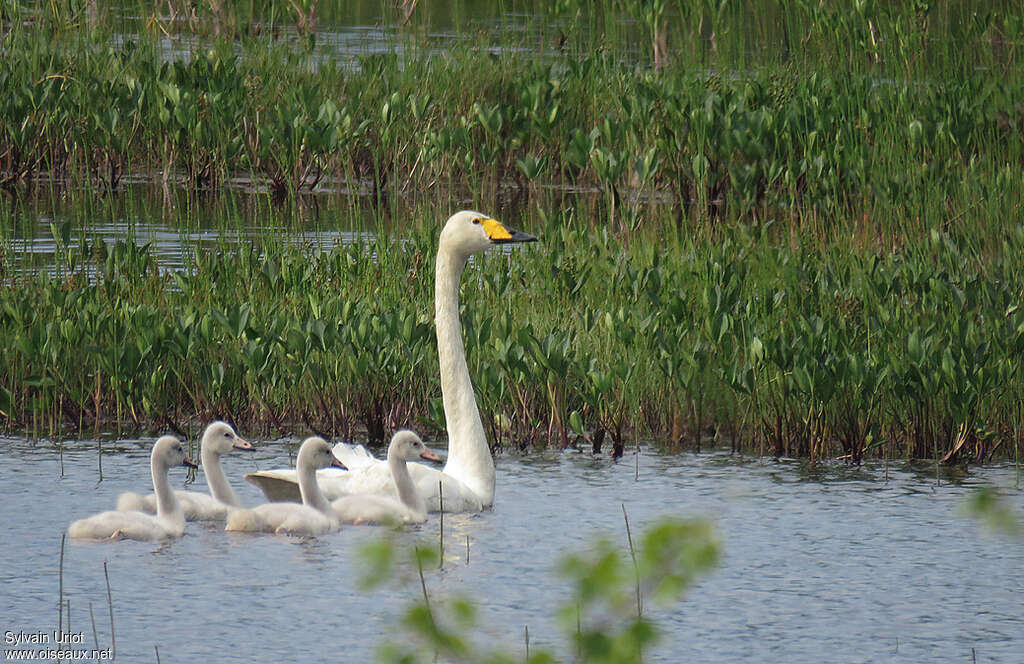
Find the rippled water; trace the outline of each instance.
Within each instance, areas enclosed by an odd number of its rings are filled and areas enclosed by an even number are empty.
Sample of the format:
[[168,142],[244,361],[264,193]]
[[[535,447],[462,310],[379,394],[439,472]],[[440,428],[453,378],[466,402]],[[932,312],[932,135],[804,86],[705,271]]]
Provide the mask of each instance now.
[[[249,228],[244,231],[232,232],[219,229],[183,230],[156,223],[93,223],[88,226],[89,243],[102,242],[110,245],[123,239],[138,245],[148,245],[153,256],[164,271],[188,267],[193,252],[212,251],[261,239],[273,233],[274,239],[284,245],[307,247],[311,250],[329,250],[337,246],[371,238],[371,234],[349,231],[325,230],[306,230],[299,232],[286,233],[258,228]],[[9,238],[7,242],[10,250],[17,260],[16,268],[32,271],[42,266],[50,268],[55,264],[60,248],[56,240],[48,233],[48,219],[40,219],[35,222],[39,233],[31,236]]]
[[[620,503],[626,505],[634,530],[664,514],[713,518],[724,545],[723,562],[677,606],[650,612],[667,636],[648,661],[809,662],[971,662],[1021,662],[1024,651],[1024,541],[987,533],[960,511],[971,490],[981,486],[1000,486],[1020,516],[1024,505],[1012,467],[988,467],[937,486],[930,469],[891,468],[886,482],[882,468],[813,470],[794,462],[732,458],[725,454],[641,456],[638,482],[632,463],[571,453],[528,458],[498,458],[498,494],[494,511],[446,518],[447,561],[443,571],[427,571],[430,595],[466,594],[479,602],[481,634],[520,653],[524,626],[529,626],[531,644],[559,648],[560,638],[552,616],[569,594],[553,569],[562,553],[584,549],[599,534],[626,543]],[[394,625],[403,608],[420,594],[418,579],[371,591],[360,590],[357,551],[378,533],[372,528],[349,528],[317,540],[226,534],[217,528],[192,523],[183,539],[167,544],[69,542],[64,553],[64,596],[71,601],[71,627],[91,648],[90,604],[95,615],[100,647],[110,644],[103,562],[108,561],[119,660],[155,661],[154,645],[164,661],[368,661],[381,643],[402,638]],[[0,627],[6,631],[53,630],[57,624],[59,535],[71,520],[112,506],[119,492],[146,486],[149,441],[121,441],[121,451],[104,453],[100,483],[95,443],[76,443],[64,452],[62,478],[58,454],[50,445],[0,440],[4,469],[0,491],[6,534],[0,547]],[[265,442],[252,455],[226,458],[229,477],[288,462],[286,442]],[[437,516],[399,541],[437,543]],[[262,500],[256,488],[238,480],[241,500],[251,504]],[[177,469],[172,480],[181,485],[185,471]]]

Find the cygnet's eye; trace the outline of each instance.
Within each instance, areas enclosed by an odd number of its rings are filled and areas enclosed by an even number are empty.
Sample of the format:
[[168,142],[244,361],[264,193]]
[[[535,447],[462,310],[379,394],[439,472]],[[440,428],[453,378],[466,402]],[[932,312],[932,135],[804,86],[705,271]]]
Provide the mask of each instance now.
[[476,225],[482,224],[481,223],[481,219],[479,218],[474,218],[472,223]]

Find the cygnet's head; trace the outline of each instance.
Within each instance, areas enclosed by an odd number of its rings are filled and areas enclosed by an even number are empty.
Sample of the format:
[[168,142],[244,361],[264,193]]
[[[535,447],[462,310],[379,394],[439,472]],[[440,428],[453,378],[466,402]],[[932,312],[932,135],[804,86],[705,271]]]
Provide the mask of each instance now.
[[437,455],[427,447],[416,433],[410,430],[400,430],[393,435],[388,450],[388,459],[398,458],[408,461],[422,459],[434,461],[440,461]]
[[331,446],[322,438],[314,436],[305,439],[300,448],[296,462],[297,467],[311,467],[315,469],[327,468],[333,466],[343,469],[347,469],[345,465],[334,456]]
[[181,442],[177,437],[170,435],[166,435],[159,438],[154,445],[151,457],[154,463],[158,463],[167,468],[177,466],[185,466],[196,468],[197,464],[188,457]]
[[466,257],[473,253],[482,251],[495,244],[530,242],[538,240],[535,236],[512,229],[486,215],[473,211],[461,211],[452,215],[445,224],[440,237],[440,245]]
[[247,450],[252,450],[253,446],[238,435],[230,424],[222,421],[215,421],[206,427],[203,435],[201,444],[203,452],[212,452],[218,455],[229,453],[232,449]]

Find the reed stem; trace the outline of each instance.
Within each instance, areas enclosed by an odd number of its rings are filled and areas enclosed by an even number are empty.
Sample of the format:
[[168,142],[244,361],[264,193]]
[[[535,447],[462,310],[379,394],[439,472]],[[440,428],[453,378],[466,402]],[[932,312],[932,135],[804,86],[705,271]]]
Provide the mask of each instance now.
[[417,564],[419,577],[421,584],[421,588],[425,606],[433,621],[433,617],[424,577],[422,565],[422,559],[419,554],[418,546],[415,551],[417,555]]
[[63,566],[66,532],[61,534],[60,546],[58,584],[59,588],[58,613],[58,631],[63,633],[63,608],[64,604],[63,597]]
[[627,533],[627,537],[631,556],[634,568],[635,580],[635,591],[637,611],[637,617],[641,619],[643,610],[642,603],[642,598],[639,573],[639,568],[627,513],[624,503],[621,505]]
[[114,620],[114,616],[111,589],[110,585],[107,560],[104,560],[103,566],[108,603],[109,621],[110,619],[112,661],[116,659],[117,650],[116,649],[116,642]]
[[98,636],[93,608],[91,601],[88,606],[89,606],[89,611],[92,634],[94,638],[94,649],[99,650]]
[[442,482],[439,480],[439,569],[443,569],[444,555],[444,539],[443,535],[444,531],[444,513],[443,490]]

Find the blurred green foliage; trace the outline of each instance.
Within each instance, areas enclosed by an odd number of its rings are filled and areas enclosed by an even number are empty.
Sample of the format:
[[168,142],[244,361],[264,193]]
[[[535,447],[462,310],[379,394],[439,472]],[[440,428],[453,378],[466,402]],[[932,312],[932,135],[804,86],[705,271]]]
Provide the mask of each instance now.
[[423,586],[424,599],[410,603],[401,619],[405,635],[381,646],[380,661],[408,663],[437,661],[487,663],[527,662],[534,664],[560,661],[569,653],[574,661],[619,663],[642,662],[644,652],[658,643],[660,636],[656,608],[645,614],[636,603],[652,598],[654,607],[667,608],[679,601],[698,579],[716,566],[721,548],[709,522],[662,519],[649,526],[639,540],[635,566],[625,552],[604,538],[587,545],[585,553],[567,554],[558,566],[559,574],[569,583],[572,590],[557,618],[565,641],[557,652],[524,644],[527,654],[481,642],[478,612],[472,600],[464,597],[439,597],[429,595],[423,570],[436,568],[437,553],[427,546],[406,552],[396,540],[379,540],[368,545],[361,556],[372,585],[407,579],[418,569]]

